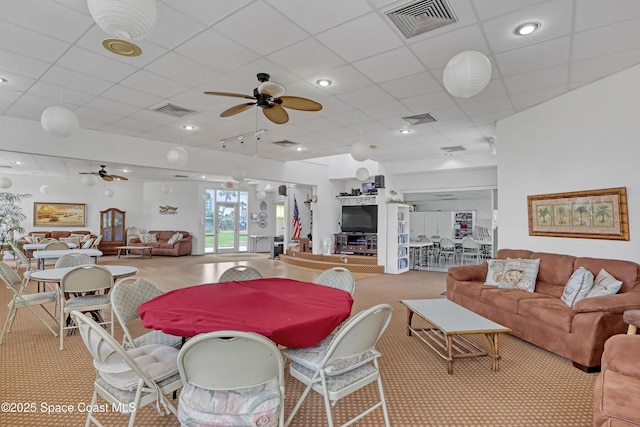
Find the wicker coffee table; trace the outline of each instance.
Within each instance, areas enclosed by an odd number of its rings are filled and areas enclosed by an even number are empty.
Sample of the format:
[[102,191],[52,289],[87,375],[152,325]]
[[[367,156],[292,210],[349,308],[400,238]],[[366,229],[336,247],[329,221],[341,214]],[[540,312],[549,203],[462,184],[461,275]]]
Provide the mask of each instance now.
[[[491,369],[498,372],[500,358],[498,340],[499,334],[511,332],[510,329],[483,317],[446,299],[416,299],[399,301],[408,308],[407,319],[408,336],[414,334],[430,347],[441,357],[447,361],[447,370],[449,374],[453,374],[453,363],[456,358],[491,356],[492,362]],[[485,334],[489,344],[489,353],[462,336],[470,334]],[[426,328],[414,328],[411,323],[414,313],[428,322],[430,326]]]
[[[145,258],[146,255],[148,258],[152,258],[152,247],[144,246],[120,246],[116,248],[118,257],[119,258],[122,256],[129,258]],[[139,253],[130,253],[135,250],[135,251],[139,251]]]

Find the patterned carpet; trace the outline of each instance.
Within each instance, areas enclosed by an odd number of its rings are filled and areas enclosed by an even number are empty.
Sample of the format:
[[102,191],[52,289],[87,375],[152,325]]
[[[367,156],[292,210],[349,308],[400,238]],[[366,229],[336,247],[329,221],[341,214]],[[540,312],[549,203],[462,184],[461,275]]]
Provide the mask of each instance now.
[[[592,397],[596,374],[587,374],[574,368],[567,360],[508,335],[501,337],[501,363],[499,372],[491,372],[489,358],[462,359],[455,362],[453,375],[447,375],[446,364],[419,340],[406,334],[406,312],[399,299],[440,298],[444,288],[444,273],[411,271],[400,275],[378,275],[357,280],[353,313],[383,302],[391,304],[394,309],[393,321],[379,342],[378,350],[383,354],[380,364],[392,426],[510,426],[585,427],[591,425]],[[70,426],[83,425],[86,417],[80,405],[90,403],[95,372],[88,354],[78,335],[65,337],[65,351],[58,351],[57,340],[29,313],[22,309],[11,333],[0,347],[0,394],[3,402],[16,402],[14,409],[23,409],[25,404],[34,411],[0,412],[0,426]],[[164,289],[189,285],[183,281],[199,267],[202,278],[216,277],[218,265],[201,265],[206,258],[184,257],[180,260],[160,257],[149,260],[129,261],[103,257],[103,264],[137,262],[140,267],[140,276],[161,284]],[[370,386],[338,402],[333,410],[335,424],[344,422],[367,402],[373,402],[377,394],[375,386]],[[321,396],[311,393],[291,426],[313,427],[327,425]],[[283,266],[278,261],[248,259],[246,265],[262,266],[261,272],[271,267],[273,276],[310,280],[317,272]],[[178,420],[172,416],[160,417],[151,406],[138,411],[136,424],[142,426],[179,426]],[[289,413],[304,388],[287,374],[285,414]],[[107,411],[98,417],[107,426],[126,426],[127,416]],[[354,425],[361,426],[382,426],[383,422],[381,411],[377,410]],[[0,315],[3,321],[10,292],[2,287],[0,291]],[[71,412],[62,412],[61,408],[47,405],[69,405]],[[485,346],[484,336],[478,344]],[[117,327],[116,338],[122,337]],[[45,412],[51,406],[53,413]]]

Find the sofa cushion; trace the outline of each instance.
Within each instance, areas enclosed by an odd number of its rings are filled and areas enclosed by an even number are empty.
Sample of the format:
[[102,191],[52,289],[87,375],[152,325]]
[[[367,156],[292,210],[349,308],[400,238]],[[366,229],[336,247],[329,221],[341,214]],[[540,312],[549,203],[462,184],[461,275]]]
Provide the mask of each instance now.
[[521,289],[529,292],[533,292],[535,288],[536,280],[540,263],[540,259],[525,259],[519,258],[517,259],[507,258],[503,274],[498,287],[502,288]]
[[587,293],[586,298],[591,297],[609,295],[613,295],[617,293],[620,289],[622,285],[622,281],[619,281],[604,269],[602,268],[594,280],[593,285],[589,292]]
[[546,297],[548,298],[533,298],[520,300],[518,306],[518,314],[524,317],[529,321],[533,323],[541,323],[549,325],[566,332],[571,332],[571,327],[574,314],[573,310],[557,298]]
[[626,376],[611,370],[606,370],[601,373],[602,379],[596,385],[601,387],[601,391],[597,394],[602,400],[594,403],[600,412],[600,417],[612,418],[631,423],[630,425],[636,425],[640,424],[640,410],[638,410],[640,403],[640,378]]
[[486,285],[495,286],[499,286],[501,280],[503,275],[506,262],[506,259],[491,259],[487,261],[488,266],[488,270],[485,282]]
[[480,300],[480,296],[482,292],[486,289],[492,289],[495,287],[483,285],[482,283],[473,281],[456,281],[450,284],[451,288],[452,286],[451,292],[457,295],[463,296],[467,298],[474,300]]
[[583,267],[579,267],[572,275],[565,286],[562,294],[561,299],[568,307],[573,307],[575,303],[586,297],[588,292],[590,291],[594,283],[594,277],[592,273]]
[[150,233],[144,233],[139,235],[140,242],[145,244],[150,243],[154,243],[158,242],[156,234]]
[[511,313],[518,313],[518,305],[521,300],[533,298],[550,298],[547,296],[518,289],[505,289],[487,288],[480,296],[480,301],[485,304],[509,311]]
[[546,253],[542,252],[536,252],[532,254],[531,258],[540,258],[540,267],[538,273],[538,280],[544,281],[558,286],[561,292],[567,282],[575,270],[579,267],[574,265],[576,257],[570,255]]
[[619,334],[611,337],[605,343],[603,357],[603,362],[606,362],[602,369],[611,369],[624,375],[636,377],[640,380],[640,362],[638,364],[640,352],[640,335],[635,335]]

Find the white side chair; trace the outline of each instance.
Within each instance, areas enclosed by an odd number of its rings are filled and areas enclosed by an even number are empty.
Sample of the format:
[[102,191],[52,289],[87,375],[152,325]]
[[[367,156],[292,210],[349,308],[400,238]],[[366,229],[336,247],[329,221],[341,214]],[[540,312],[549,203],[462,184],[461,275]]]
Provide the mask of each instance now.
[[439,256],[438,258],[439,262],[444,258],[445,262],[449,262],[450,259],[452,263],[455,263],[456,256],[456,252],[455,243],[449,238],[444,237],[440,239],[439,246]]
[[355,289],[355,279],[351,271],[343,267],[335,267],[324,271],[315,279],[314,283],[343,290],[349,293],[353,296]]
[[480,247],[478,243],[471,237],[463,237],[461,245],[461,263],[463,264],[467,261],[473,260],[476,265],[480,260]]
[[128,427],[134,426],[137,412],[143,407],[155,403],[156,409],[160,415],[177,414],[175,406],[165,396],[179,389],[182,385],[177,366],[177,358],[178,350],[170,346],[152,345],[126,350],[96,322],[75,309],[71,314],[72,319],[76,323],[83,341],[93,359],[93,364],[96,369],[96,376],[91,404],[88,409],[85,427],[92,423],[102,426],[93,411],[98,405],[98,395],[107,401],[110,409],[118,407],[122,414],[129,414]]
[[252,267],[248,266],[234,266],[224,271],[220,277],[218,281],[219,282],[237,281],[259,279],[263,278],[262,274],[256,269]]
[[[178,361],[179,372],[184,384],[179,396],[178,417],[182,426],[202,426],[206,425],[227,426],[284,426],[284,360],[278,347],[268,339],[256,333],[233,331],[217,331],[199,335],[187,341],[179,352]],[[229,401],[233,395],[233,404]]]
[[182,338],[166,334],[158,330],[149,330],[141,335],[134,337],[128,326],[132,322],[140,318],[138,310],[139,305],[162,294],[152,283],[141,278],[125,278],[116,283],[110,293],[111,299],[112,309],[122,328],[124,333],[122,344],[124,348],[129,348],[138,347],[149,344],[162,344],[177,347],[182,343]]
[[55,263],[55,268],[59,268],[74,267],[82,265],[91,264],[95,264],[94,259],[88,255],[80,253],[69,253],[71,254],[66,254],[57,259]]
[[109,321],[101,320],[100,325],[109,324],[112,336],[114,328],[113,319],[113,313],[111,309],[110,295],[103,293],[113,287],[113,275],[106,267],[94,264],[74,267],[63,276],[58,291],[59,317],[58,316],[59,328],[60,350],[64,350],[63,341],[65,331],[77,328],[75,324],[67,319],[67,315],[73,311],[98,313],[102,310],[109,308]]
[[2,331],[0,335],[0,344],[2,344],[5,334],[11,331],[18,309],[25,308],[32,312],[35,317],[55,336],[58,335],[51,325],[33,308],[39,305],[54,322],[54,324],[58,323],[58,319],[45,306],[49,304],[53,304],[53,310],[55,314],[55,306],[57,298],[56,292],[44,292],[30,293],[26,285],[28,282],[28,273],[22,280],[16,271],[5,263],[0,261],[0,279],[4,282],[6,286],[13,294],[7,308],[7,314]]
[[330,408],[339,400],[372,383],[377,382],[380,400],[354,417],[342,426],[348,425],[362,418],[378,408],[382,408],[385,426],[389,427],[390,423],[377,360],[381,355],[374,347],[389,324],[392,314],[392,307],[387,304],[380,304],[357,314],[348,320],[335,335],[331,335],[315,347],[283,350],[284,355],[293,362],[290,366],[290,374],[307,386],[289,416],[285,425],[290,424],[309,392],[313,390],[323,396],[329,427],[334,427]]

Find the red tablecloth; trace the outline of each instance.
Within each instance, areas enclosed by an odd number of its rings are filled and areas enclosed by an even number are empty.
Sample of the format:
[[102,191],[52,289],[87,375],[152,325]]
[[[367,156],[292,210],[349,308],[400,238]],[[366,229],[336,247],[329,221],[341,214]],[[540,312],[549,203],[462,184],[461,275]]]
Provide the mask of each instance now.
[[349,293],[335,288],[283,278],[267,278],[263,279],[207,284],[172,290],[140,305],[138,309],[145,327],[160,330],[171,335],[189,337],[202,333],[220,330],[235,330],[253,332],[266,336],[276,343],[290,348],[314,346],[328,335],[344,320],[349,317],[353,301]]

